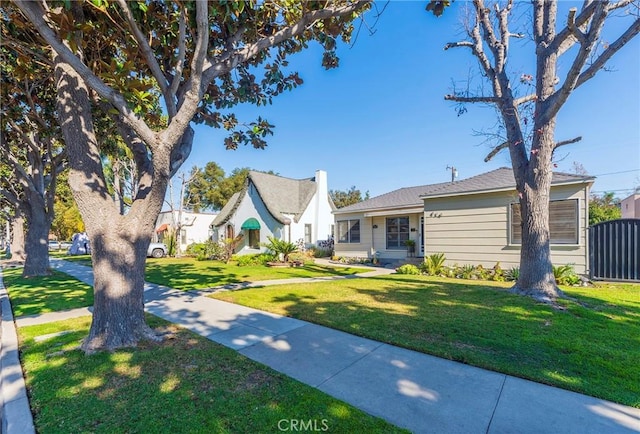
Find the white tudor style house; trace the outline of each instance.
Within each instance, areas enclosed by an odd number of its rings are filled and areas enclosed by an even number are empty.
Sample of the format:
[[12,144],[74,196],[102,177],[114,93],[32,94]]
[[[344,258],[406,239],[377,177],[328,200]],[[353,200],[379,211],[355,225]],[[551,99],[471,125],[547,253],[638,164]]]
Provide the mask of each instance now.
[[332,211],[336,209],[329,196],[327,182],[327,175],[325,171],[317,170],[314,177],[297,180],[250,170],[243,190],[233,195],[212,223],[214,231],[214,239],[223,240],[244,234],[242,242],[235,252],[239,254],[258,253],[264,251],[263,243],[268,243],[269,236],[294,243],[303,243],[307,248],[331,237],[333,220]]
[[196,213],[183,210],[179,211],[164,211],[160,213],[156,221],[155,232],[152,241],[165,242],[169,232],[180,226],[180,233],[176,235],[182,252],[186,251],[187,246],[194,243],[202,243],[212,238],[212,233],[210,227],[217,214],[215,213]]
[[[384,263],[405,259],[409,254],[405,241],[409,239],[415,241],[415,256],[421,257],[444,252],[447,265],[479,264],[491,268],[498,262],[505,269],[519,265],[521,235],[519,205],[513,173],[510,168],[501,168],[459,181],[403,188],[334,211],[336,233],[335,256],[372,258],[376,256]],[[587,237],[589,190],[595,178],[554,172],[551,185],[550,220],[551,252],[554,265],[573,264],[577,273],[585,273],[588,267],[588,244]]]

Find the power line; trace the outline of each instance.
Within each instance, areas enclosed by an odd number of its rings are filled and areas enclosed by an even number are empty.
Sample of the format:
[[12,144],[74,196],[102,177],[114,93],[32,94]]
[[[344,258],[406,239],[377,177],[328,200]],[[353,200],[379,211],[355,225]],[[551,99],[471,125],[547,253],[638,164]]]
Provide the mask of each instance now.
[[608,173],[593,175],[590,176],[602,176],[620,174],[627,173],[636,172],[640,171],[640,167],[639,169],[635,169],[622,171]]

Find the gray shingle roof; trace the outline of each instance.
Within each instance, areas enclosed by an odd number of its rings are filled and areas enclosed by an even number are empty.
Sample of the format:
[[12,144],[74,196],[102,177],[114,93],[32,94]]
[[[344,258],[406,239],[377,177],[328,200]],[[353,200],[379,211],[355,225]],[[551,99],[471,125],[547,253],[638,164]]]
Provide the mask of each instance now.
[[248,185],[253,184],[270,214],[281,223],[285,224],[287,219],[284,214],[293,215],[296,222],[298,221],[316,192],[318,186],[313,178],[309,178],[297,180],[260,172],[250,171],[247,180],[247,184],[244,189],[233,196],[214,221],[214,226],[219,226],[227,222],[232,216],[248,190]]
[[220,212],[216,217],[212,223],[212,226],[217,227],[227,222],[232,216],[239,205],[244,194],[246,192],[246,188],[245,188],[239,192],[234,193],[227,203],[225,205]]
[[[442,184],[440,187],[422,195],[424,198],[442,196],[477,193],[509,189],[515,189],[516,183],[512,168],[503,167],[498,169],[455,182]],[[553,172],[551,184],[553,185],[570,183],[589,182],[593,181],[595,177],[571,174],[559,172]]]
[[[343,213],[379,210],[423,205],[423,198],[476,193],[515,188],[515,180],[512,169],[504,167],[485,173],[458,181],[402,188],[337,210],[336,213]],[[557,184],[583,182],[592,182],[593,177],[554,172],[551,184]]]

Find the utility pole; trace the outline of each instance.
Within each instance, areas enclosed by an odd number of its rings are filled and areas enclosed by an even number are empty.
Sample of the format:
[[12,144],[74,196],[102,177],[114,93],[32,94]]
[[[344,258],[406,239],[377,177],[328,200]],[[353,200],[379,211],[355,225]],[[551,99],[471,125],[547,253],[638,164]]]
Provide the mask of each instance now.
[[452,166],[448,166],[447,165],[446,170],[451,170],[451,182],[453,183],[457,177],[458,176],[458,172],[456,168]]

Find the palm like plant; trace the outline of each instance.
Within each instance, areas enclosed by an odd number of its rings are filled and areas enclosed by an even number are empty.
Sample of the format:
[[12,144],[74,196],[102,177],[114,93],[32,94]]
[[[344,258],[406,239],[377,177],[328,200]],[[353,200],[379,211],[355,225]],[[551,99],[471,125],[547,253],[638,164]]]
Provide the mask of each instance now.
[[264,246],[276,255],[282,255],[284,263],[289,261],[289,255],[297,251],[298,251],[298,247],[293,243],[286,241],[278,239],[274,237],[268,236],[269,243],[264,244]]

